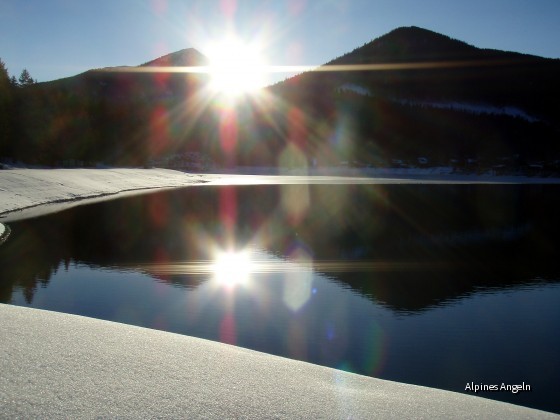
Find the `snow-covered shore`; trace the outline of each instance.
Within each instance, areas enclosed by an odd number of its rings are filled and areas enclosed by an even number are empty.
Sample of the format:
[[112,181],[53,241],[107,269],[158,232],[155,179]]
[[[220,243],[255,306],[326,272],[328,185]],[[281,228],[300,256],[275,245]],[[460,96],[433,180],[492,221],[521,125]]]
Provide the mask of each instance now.
[[[0,304],[0,405],[3,417],[148,417],[213,418],[236,417],[258,418],[267,417],[294,418],[409,418],[413,417],[450,418],[494,417],[509,418],[544,418],[548,413],[467,395],[376,379],[195,338],[70,315]],[[20,214],[22,209],[43,209],[57,202],[64,204],[104,197],[114,197],[125,192],[206,184],[361,183],[442,182],[437,180],[408,180],[400,178],[335,177],[227,175],[188,174],[177,171],[158,169],[13,169],[0,171],[0,216]],[[466,383],[474,378],[464,378]]]
[[9,233],[9,232],[8,228],[1,223],[0,224],[0,245],[6,239]]
[[279,170],[275,168],[253,167],[236,168],[236,173],[197,174],[165,169],[134,169],[130,168],[88,169],[16,169],[0,170],[0,220],[7,221],[35,216],[92,200],[112,198],[117,195],[145,192],[157,188],[174,188],[206,184],[222,185],[271,184],[374,184],[408,183],[412,184],[445,183],[527,183],[560,184],[560,179],[514,176],[468,175],[446,173],[445,168],[423,169],[364,169],[342,168],[296,169]]
[[202,176],[163,169],[12,169],[0,171],[0,214],[46,204],[111,195],[128,191],[135,191],[156,188],[185,186],[203,182]]
[[196,338],[72,315],[0,304],[0,401],[2,418],[93,418],[98,417],[157,418],[358,418],[558,418],[553,414],[468,395],[371,378]]

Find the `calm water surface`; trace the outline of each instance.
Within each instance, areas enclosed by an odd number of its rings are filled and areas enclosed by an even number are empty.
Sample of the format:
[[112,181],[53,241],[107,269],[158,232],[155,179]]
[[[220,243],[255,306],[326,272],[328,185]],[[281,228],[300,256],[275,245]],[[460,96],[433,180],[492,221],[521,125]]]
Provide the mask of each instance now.
[[466,384],[530,384],[531,392],[478,392],[480,396],[558,412],[557,391],[560,378],[560,271],[557,242],[560,235],[560,188],[556,186],[475,185],[444,185],[322,186],[290,185],[283,186],[193,187],[83,206],[48,216],[9,224],[13,234],[0,248],[0,302],[83,315],[200,337],[376,377],[464,392]]

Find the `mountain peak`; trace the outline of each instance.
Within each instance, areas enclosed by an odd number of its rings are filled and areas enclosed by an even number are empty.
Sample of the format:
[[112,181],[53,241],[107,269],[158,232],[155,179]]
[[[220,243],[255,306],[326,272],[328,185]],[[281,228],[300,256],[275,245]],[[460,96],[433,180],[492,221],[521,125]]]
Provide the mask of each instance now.
[[440,48],[446,48],[475,50],[477,48],[465,42],[455,39],[443,34],[424,28],[413,26],[408,27],[400,27],[377,39],[379,40],[388,39],[404,41],[419,47],[423,45],[431,43]]
[[386,34],[367,43],[360,47],[334,60],[329,64],[346,64],[356,62],[362,63],[416,61],[426,61],[459,58],[471,55],[480,49],[461,41],[457,40],[445,35],[426,29],[414,26],[397,28]]
[[381,37],[385,37],[396,34],[401,35],[415,36],[422,35],[437,36],[441,37],[450,38],[447,36],[439,33],[425,28],[414,26],[402,26],[404,27],[399,27],[392,30],[386,34]]
[[208,58],[194,48],[186,48],[160,57],[156,59],[140,65],[140,67],[152,66],[163,67],[172,67],[203,66],[208,64]]

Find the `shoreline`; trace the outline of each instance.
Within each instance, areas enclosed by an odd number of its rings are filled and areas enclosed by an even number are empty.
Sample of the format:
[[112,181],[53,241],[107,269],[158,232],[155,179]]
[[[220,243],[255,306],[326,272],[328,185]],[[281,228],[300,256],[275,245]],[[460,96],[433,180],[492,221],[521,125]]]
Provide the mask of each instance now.
[[201,185],[207,182],[207,177],[196,174],[188,174],[176,171],[163,169],[147,169],[116,168],[112,169],[9,169],[0,171],[0,221],[7,222],[25,219],[63,210],[75,206],[113,199],[125,196],[152,192],[153,190],[186,187],[192,185]]
[[255,168],[241,167],[236,169],[237,173],[192,173],[169,169],[154,168],[150,169],[118,168],[94,169],[10,169],[0,170],[0,222],[10,222],[35,217],[63,210],[70,207],[118,198],[129,195],[144,194],[160,189],[167,189],[206,185],[263,185],[322,184],[326,185],[345,184],[370,184],[375,185],[396,184],[532,184],[553,185],[560,184],[560,178],[537,178],[522,176],[504,176],[449,174],[426,171],[415,172],[399,170],[389,171],[370,171],[345,168],[337,168],[310,170],[293,169],[274,174],[271,168]]

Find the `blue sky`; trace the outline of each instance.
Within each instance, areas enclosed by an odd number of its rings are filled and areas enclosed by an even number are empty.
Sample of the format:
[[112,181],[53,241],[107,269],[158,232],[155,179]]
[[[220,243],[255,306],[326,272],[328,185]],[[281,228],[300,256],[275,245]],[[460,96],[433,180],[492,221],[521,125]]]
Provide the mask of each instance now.
[[159,56],[192,46],[203,52],[210,42],[219,40],[229,33],[235,33],[242,39],[258,41],[268,62],[277,65],[318,65],[347,52],[397,27],[414,25],[442,33],[480,47],[515,51],[560,59],[560,0],[283,0],[100,0],[90,1],[68,0],[0,0],[0,57],[6,64],[10,73],[17,75],[26,67],[34,78],[45,81],[74,75],[92,68],[123,65],[138,65]]

